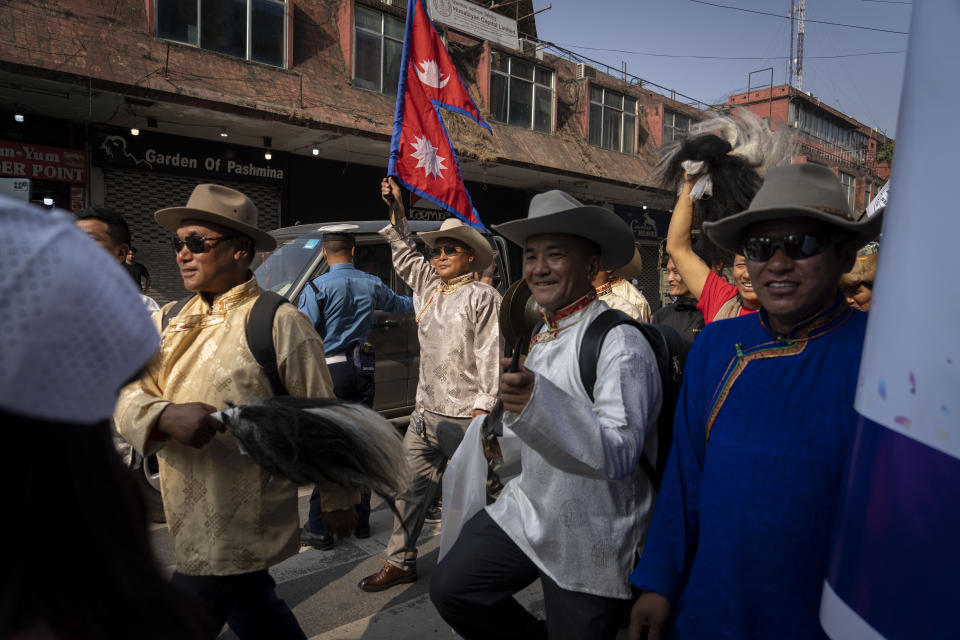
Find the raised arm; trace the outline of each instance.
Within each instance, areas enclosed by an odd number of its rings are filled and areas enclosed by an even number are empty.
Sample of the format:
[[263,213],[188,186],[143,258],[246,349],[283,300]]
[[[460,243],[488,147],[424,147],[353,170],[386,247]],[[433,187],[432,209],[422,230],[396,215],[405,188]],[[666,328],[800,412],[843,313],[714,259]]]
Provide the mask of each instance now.
[[381,185],[381,196],[390,208],[390,224],[379,232],[390,244],[394,267],[397,273],[416,294],[420,295],[440,282],[440,278],[432,267],[417,250],[407,223],[405,206],[403,202],[403,193],[400,187],[392,177],[382,179]]
[[693,203],[690,197],[691,190],[699,176],[692,176],[688,174],[684,178],[684,184],[676,203],[669,223],[667,239],[667,252],[673,260],[676,267],[685,284],[689,287],[692,297],[700,298],[710,271],[709,267],[693,250],[691,243],[691,232],[693,213]]

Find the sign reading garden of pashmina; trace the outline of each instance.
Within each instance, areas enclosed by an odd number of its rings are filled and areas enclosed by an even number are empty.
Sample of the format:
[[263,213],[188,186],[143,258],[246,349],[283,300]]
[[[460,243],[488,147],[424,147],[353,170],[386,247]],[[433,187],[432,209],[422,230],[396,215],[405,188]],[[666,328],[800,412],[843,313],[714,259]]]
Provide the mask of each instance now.
[[0,175],[9,177],[47,180],[83,184],[86,180],[86,153],[80,150],[41,146],[16,142],[0,140]]
[[466,0],[427,0],[429,12],[434,21],[445,24],[453,28],[475,36],[515,50],[519,49],[518,38],[517,21],[471,3]]
[[151,172],[179,174],[215,180],[230,180],[278,183],[284,180],[287,157],[283,153],[274,151],[272,160],[265,160],[263,149],[221,143],[178,136],[152,133],[142,130],[139,136],[130,135],[129,130],[111,128],[98,131],[92,143],[94,164],[118,166]]

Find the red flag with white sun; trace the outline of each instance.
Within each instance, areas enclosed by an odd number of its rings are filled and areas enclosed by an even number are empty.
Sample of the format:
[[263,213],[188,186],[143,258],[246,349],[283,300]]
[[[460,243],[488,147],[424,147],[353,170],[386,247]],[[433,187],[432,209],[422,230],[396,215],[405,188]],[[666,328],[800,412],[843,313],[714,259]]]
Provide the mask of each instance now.
[[465,222],[481,230],[485,228],[471,200],[460,173],[459,164],[439,112],[441,108],[463,114],[490,130],[458,73],[428,15],[422,0],[412,0],[408,5],[406,25],[388,170],[407,189],[455,214]]

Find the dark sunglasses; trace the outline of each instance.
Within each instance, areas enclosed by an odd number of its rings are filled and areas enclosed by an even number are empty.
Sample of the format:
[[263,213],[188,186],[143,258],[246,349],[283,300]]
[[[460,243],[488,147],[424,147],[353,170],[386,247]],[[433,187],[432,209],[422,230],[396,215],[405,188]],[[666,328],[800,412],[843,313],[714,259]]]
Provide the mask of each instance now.
[[208,238],[198,235],[189,235],[183,240],[176,236],[172,237],[172,242],[175,253],[179,253],[185,245],[189,251],[194,254],[206,252],[212,250],[220,241],[239,237],[235,235],[229,236],[221,236],[212,238]]
[[453,256],[464,251],[462,247],[456,245],[449,244],[445,245],[438,245],[430,249],[429,253],[430,259],[435,259],[441,257],[441,253],[446,254],[447,257]]
[[753,237],[743,240],[741,246],[743,255],[749,260],[755,262],[767,262],[779,247],[787,257],[793,260],[801,260],[810,258],[820,254],[829,246],[835,242],[836,237],[804,233],[797,233],[778,237]]

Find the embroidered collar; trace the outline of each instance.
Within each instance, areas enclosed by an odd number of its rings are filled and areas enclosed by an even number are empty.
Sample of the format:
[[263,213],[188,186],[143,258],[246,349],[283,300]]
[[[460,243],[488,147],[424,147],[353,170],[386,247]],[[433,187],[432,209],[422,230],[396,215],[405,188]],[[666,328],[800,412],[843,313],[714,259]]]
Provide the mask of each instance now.
[[443,282],[437,286],[435,290],[444,294],[452,292],[461,285],[474,281],[474,277],[473,273],[468,273],[454,278],[444,283]]
[[780,334],[773,330],[770,324],[767,311],[761,308],[759,313],[762,326],[779,341],[803,341],[816,338],[828,332],[840,324],[846,321],[853,312],[843,296],[838,294],[832,303],[822,311],[795,326],[788,334]]
[[255,278],[253,276],[244,283],[216,296],[211,300],[201,295],[201,308],[203,313],[224,313],[245,303],[251,298],[259,294],[260,290]]
[[460,286],[474,282],[474,277],[473,273],[469,273],[456,277],[447,282],[442,282],[435,287],[429,298],[415,318],[418,325],[426,311],[436,299],[438,294],[443,295],[449,294],[457,290]]
[[529,346],[556,339],[561,331],[579,322],[583,317],[572,319],[576,315],[597,299],[597,290],[592,290],[569,305],[551,313],[547,314],[541,310],[540,314],[546,324],[545,329],[532,337]]
[[596,292],[599,297],[604,297],[609,295],[614,292],[612,291],[613,282],[608,280],[607,282],[597,287],[596,288]]

